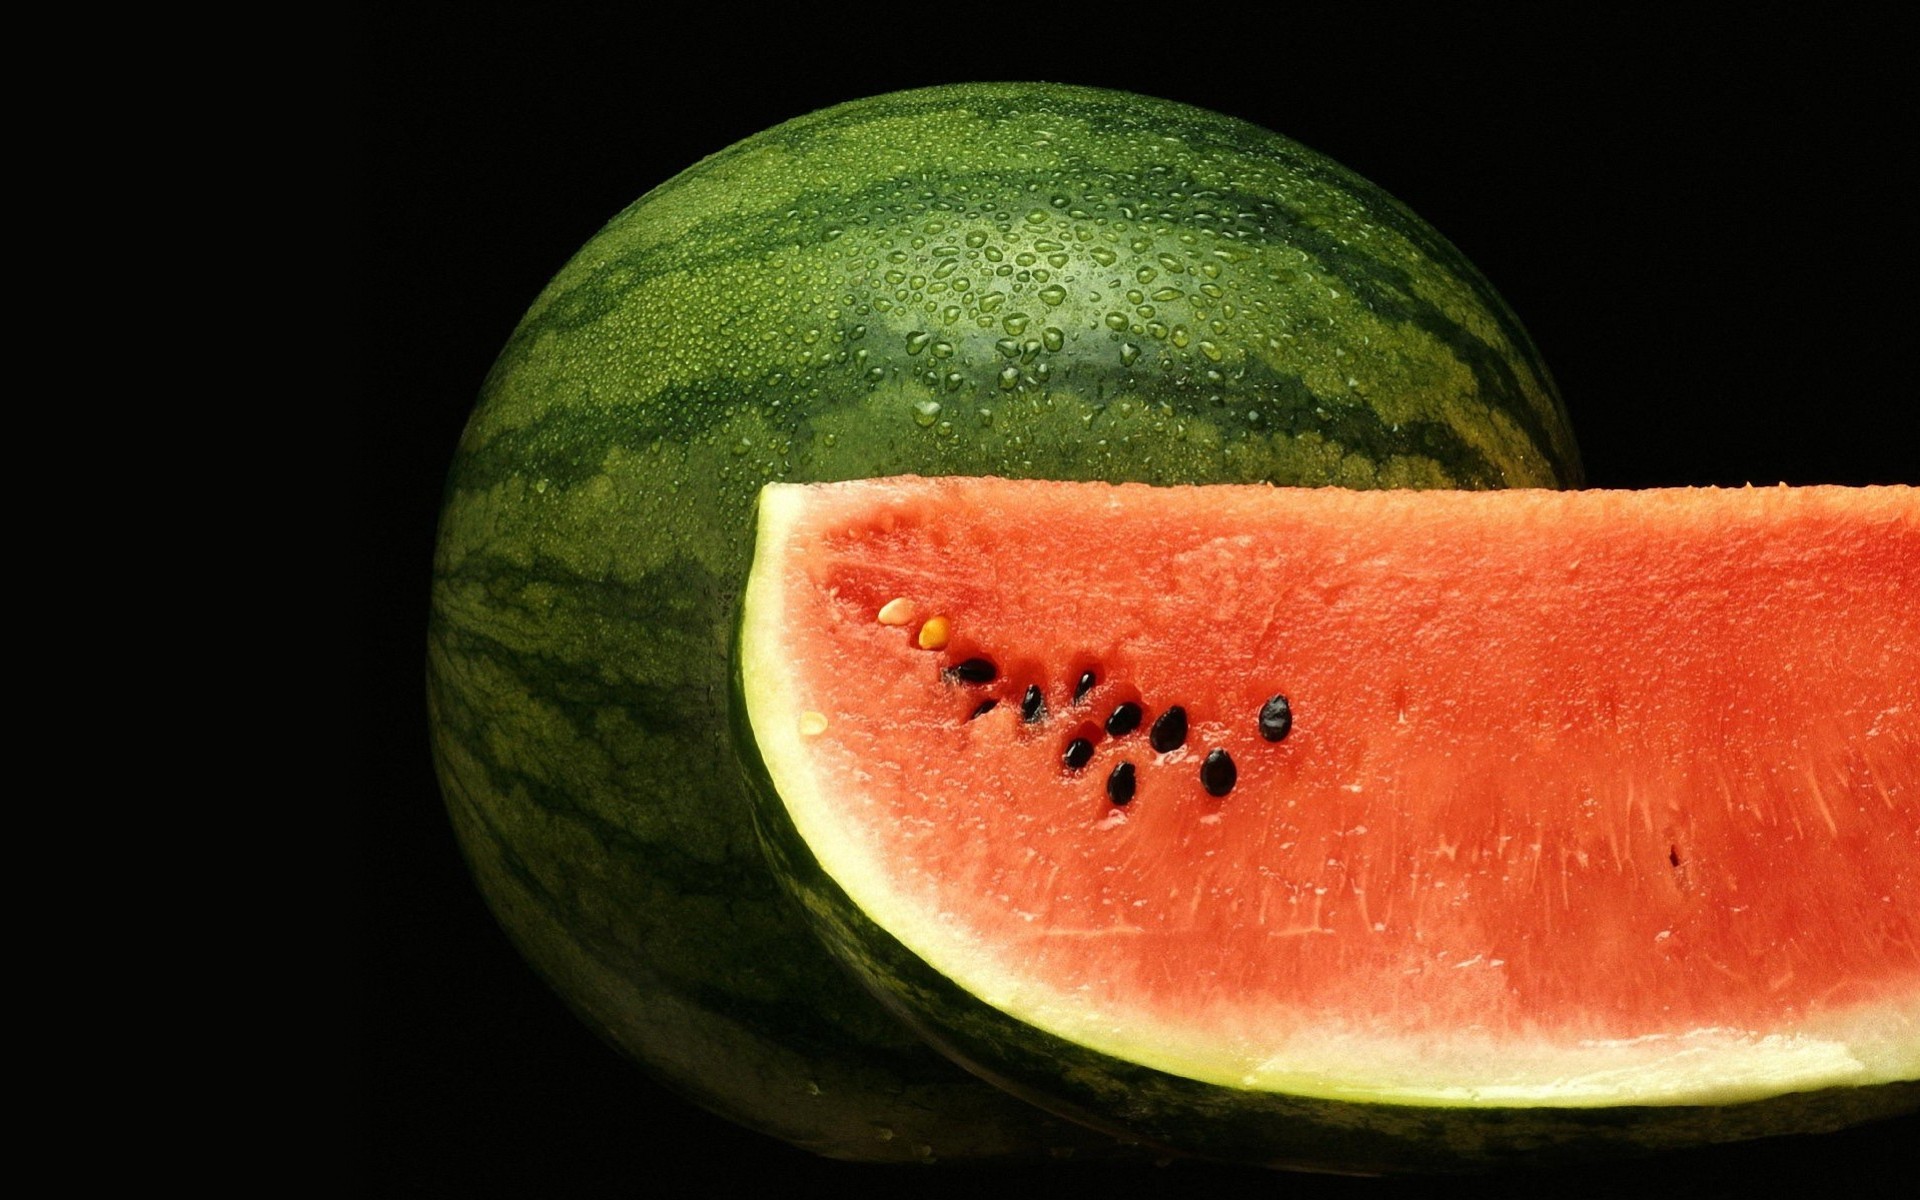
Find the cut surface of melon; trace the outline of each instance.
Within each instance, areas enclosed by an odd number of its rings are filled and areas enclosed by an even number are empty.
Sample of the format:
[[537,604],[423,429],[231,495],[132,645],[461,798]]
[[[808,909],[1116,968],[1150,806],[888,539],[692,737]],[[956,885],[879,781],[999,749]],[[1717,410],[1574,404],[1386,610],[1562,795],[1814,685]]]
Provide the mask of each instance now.
[[[895,480],[766,489],[741,632],[739,673],[751,734],[789,820],[821,868],[869,919],[957,986],[1022,1022],[1118,1059],[1230,1088],[1435,1105],[1719,1104],[1799,1090],[1920,1078],[1920,499],[1911,488],[1459,493],[1120,486],[971,480]],[[1189,716],[1186,743],[1165,753],[1150,746],[1151,722],[1177,704]],[[1230,754],[1238,776],[1226,796],[1209,795],[1199,765],[1214,748]],[[1278,742],[1261,735],[1260,707],[1285,694],[1293,726]],[[1118,806],[1105,782],[1118,763],[1132,764],[1136,792]],[[1104,724],[1121,703],[1140,705],[1141,725],[1116,737]],[[1064,762],[1076,737],[1094,747],[1084,768]],[[1024,719],[1028,688],[1039,688],[1045,716]],[[955,670],[974,659],[993,665],[987,682]]]

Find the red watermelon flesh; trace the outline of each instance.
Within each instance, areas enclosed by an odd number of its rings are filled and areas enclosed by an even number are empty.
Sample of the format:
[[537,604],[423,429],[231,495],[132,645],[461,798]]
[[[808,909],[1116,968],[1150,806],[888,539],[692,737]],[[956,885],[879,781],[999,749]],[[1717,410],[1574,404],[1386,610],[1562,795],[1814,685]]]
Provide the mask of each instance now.
[[[1920,1078],[1920,492],[1908,488],[1439,493],[901,479],[767,489],[742,638],[742,688],[759,751],[796,832],[854,905],[939,973],[1017,1020],[1117,1058],[1228,1087],[1431,1104],[1717,1103],[1797,1089]],[[1175,705],[1188,717],[1183,745],[1156,751],[1153,725]],[[1235,765],[1230,791],[1209,794],[1202,764],[1218,749]],[[1292,715],[1284,738],[1259,715],[1277,694]],[[1109,733],[1108,720],[1128,702],[1142,710],[1137,728]],[[1076,738],[1092,747],[1085,765],[1068,764]],[[1133,791],[1109,780],[1129,763]]]

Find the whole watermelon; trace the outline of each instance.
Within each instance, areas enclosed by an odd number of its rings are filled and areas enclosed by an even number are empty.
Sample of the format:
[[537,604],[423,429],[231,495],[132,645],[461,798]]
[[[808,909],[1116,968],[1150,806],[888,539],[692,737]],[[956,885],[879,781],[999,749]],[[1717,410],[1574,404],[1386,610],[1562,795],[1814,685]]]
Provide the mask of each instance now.
[[697,163],[617,215],[539,295],[492,369],[450,469],[432,596],[427,677],[437,764],[451,816],[477,882],[519,948],[586,1021],[671,1086],[716,1112],[824,1155],[875,1160],[1016,1158],[1100,1143],[973,1078],[926,1049],[836,968],[780,894],[756,844],[728,717],[730,635],[748,562],[751,506],[761,484],[912,473],[1148,481],[1475,487],[1575,485],[1580,469],[1562,405],[1528,337],[1488,284],[1444,239],[1375,187],[1317,153],[1239,120],[1138,95],[1040,84],[935,87],[849,103],[782,124]]

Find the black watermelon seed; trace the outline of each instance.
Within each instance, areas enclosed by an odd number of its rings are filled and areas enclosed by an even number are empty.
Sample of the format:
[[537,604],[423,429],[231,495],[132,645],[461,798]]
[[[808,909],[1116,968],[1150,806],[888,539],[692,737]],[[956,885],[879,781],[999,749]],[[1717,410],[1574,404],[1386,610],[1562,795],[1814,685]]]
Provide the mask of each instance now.
[[1068,744],[1063,757],[1063,761],[1067,769],[1077,771],[1085,767],[1092,757],[1094,748],[1091,742],[1084,738],[1076,738]]
[[1028,723],[1036,723],[1045,719],[1047,712],[1043,694],[1038,686],[1030,684],[1025,693],[1021,705],[1022,718]]
[[1090,670],[1083,673],[1079,678],[1072,699],[1077,702],[1083,698],[1096,684],[1096,677],[1094,672]]
[[1237,769],[1230,755],[1223,749],[1213,749],[1207,754],[1200,769],[1200,777],[1207,794],[1216,797],[1225,797],[1233,788],[1237,780]]
[[1259,713],[1258,724],[1261,735],[1270,742],[1279,742],[1288,736],[1292,723],[1292,715],[1289,701],[1285,695],[1276,693],[1264,703]]
[[997,705],[998,701],[994,699],[989,699],[984,701],[977,707],[973,711],[968,718],[969,721],[979,717],[993,710]]
[[1106,782],[1106,790],[1113,804],[1117,806],[1124,806],[1134,798],[1136,787],[1135,769],[1132,763],[1123,761],[1114,767]]
[[1105,727],[1109,735],[1115,737],[1124,736],[1139,727],[1143,714],[1140,705],[1132,702],[1123,702],[1116,707],[1107,719]]
[[992,682],[997,676],[997,669],[994,663],[987,659],[975,657],[964,661],[948,669],[949,676],[966,683],[977,684]]
[[1150,730],[1150,744],[1156,752],[1167,753],[1184,745],[1188,730],[1187,714],[1183,706],[1174,706],[1162,713],[1153,723]]

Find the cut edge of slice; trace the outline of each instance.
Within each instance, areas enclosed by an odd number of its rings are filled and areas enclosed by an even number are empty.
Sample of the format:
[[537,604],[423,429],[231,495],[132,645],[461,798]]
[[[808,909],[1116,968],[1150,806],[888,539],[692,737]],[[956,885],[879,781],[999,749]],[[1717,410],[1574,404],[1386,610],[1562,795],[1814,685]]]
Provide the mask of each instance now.
[[[747,734],[766,777],[757,786],[777,800],[778,813],[761,815],[763,841],[790,869],[802,854],[819,877],[797,889],[818,922],[845,957],[865,957],[876,932],[931,974],[920,986],[930,992],[947,985],[966,1000],[1114,1064],[1239,1092],[1394,1106],[1496,1109],[1730,1105],[1825,1089],[1859,1089],[1920,1079],[1920,996],[1843,1011],[1790,1033],[1761,1034],[1728,1028],[1573,1042],[1465,1033],[1391,1039],[1317,1024],[1255,1056],[1227,1054],[1173,1024],[1091,1011],[1074,996],[1022,975],[1008,957],[923,910],[901,893],[879,845],[862,842],[828,816],[849,798],[833,794],[808,766],[807,740],[828,717],[800,689],[787,648],[786,580],[811,486],[774,484],[761,492],[755,558],[741,612],[736,678]],[[897,963],[877,972],[855,970],[904,1016],[916,1006],[892,995]],[[922,1029],[964,1058],[970,1053],[946,1032]],[[856,934],[836,906],[850,905]]]

